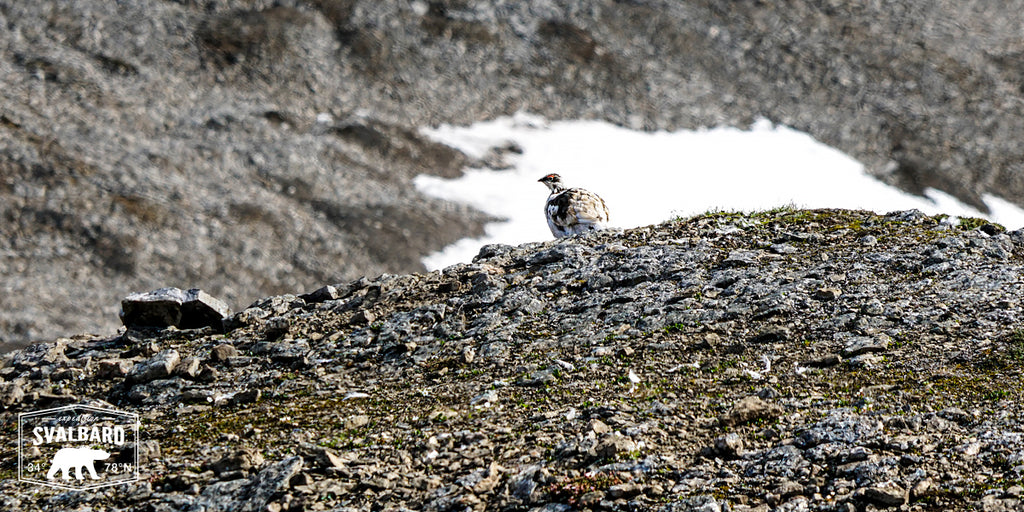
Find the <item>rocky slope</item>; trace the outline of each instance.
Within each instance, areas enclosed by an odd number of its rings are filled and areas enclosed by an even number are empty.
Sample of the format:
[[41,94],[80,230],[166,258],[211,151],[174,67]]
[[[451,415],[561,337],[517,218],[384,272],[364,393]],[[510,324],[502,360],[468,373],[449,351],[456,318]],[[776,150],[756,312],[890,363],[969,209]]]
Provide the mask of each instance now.
[[0,222],[0,343],[54,338],[72,332],[114,332],[117,299],[131,292],[166,286],[201,287],[238,307],[259,297],[367,275],[423,270],[418,258],[456,239],[478,233],[483,217],[465,208],[421,197],[409,184],[416,173],[456,176],[468,162],[464,155],[421,139],[416,128],[439,123],[466,123],[523,110],[554,118],[598,118],[641,129],[678,129],[726,124],[744,126],[761,116],[808,132],[864,161],[880,177],[914,191],[933,185],[976,205],[985,191],[1019,203],[1024,187],[1018,143],[1022,120],[1019,58],[1024,47],[1016,17],[1022,1],[1005,2],[996,10],[986,1],[920,0],[853,5],[846,2],[590,1],[567,0],[522,2],[301,0],[140,0],[122,4],[99,0],[0,1]]
[[80,401],[139,413],[142,418],[143,481],[89,492],[62,492],[16,482],[16,441],[7,437],[0,455],[0,502],[4,509],[169,511],[174,510],[644,510],[689,511],[1019,510],[1024,451],[1022,288],[1024,234],[970,219],[957,224],[911,211],[881,216],[865,212],[782,210],[751,214],[715,213],[644,228],[521,246],[484,246],[475,261],[428,274],[388,275],[342,283],[308,294],[269,297],[226,319],[224,333],[204,329],[131,330],[114,337],[80,336],[35,345],[0,358],[3,432],[14,432],[18,413]]

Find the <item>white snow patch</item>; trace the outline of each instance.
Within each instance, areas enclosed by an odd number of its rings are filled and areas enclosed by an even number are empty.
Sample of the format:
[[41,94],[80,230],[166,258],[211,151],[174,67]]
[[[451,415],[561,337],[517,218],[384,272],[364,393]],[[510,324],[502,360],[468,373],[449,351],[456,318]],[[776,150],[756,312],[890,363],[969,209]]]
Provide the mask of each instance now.
[[761,120],[748,131],[727,127],[694,131],[662,132],[639,132],[599,121],[548,121],[533,115],[519,114],[463,127],[447,126],[422,131],[431,138],[459,149],[474,158],[481,158],[491,149],[513,141],[524,150],[507,170],[468,169],[460,179],[445,179],[423,174],[413,180],[418,189],[427,195],[468,204],[506,221],[487,224],[483,238],[461,240],[423,259],[430,270],[470,261],[482,245],[490,243],[516,244],[552,239],[542,214],[548,190],[536,180],[552,171],[561,174],[566,185],[586,188],[602,196],[610,208],[612,226],[627,228],[658,223],[676,216],[689,216],[712,210],[755,211],[790,205],[801,208],[836,208],[865,209],[881,213],[915,208],[929,214],[944,213],[960,217],[986,217],[1011,229],[1024,227],[1024,209],[989,194],[982,198],[993,213],[985,215],[944,192],[928,188],[924,198],[902,192],[869,176],[860,162],[802,132]]

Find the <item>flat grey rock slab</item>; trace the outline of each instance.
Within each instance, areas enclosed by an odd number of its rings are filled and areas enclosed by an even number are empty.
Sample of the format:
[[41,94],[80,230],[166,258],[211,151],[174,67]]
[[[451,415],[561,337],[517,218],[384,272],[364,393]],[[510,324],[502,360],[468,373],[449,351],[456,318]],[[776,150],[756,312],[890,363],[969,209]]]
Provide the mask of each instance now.
[[147,292],[133,293],[122,300],[120,318],[125,327],[167,327],[171,326],[187,329],[210,326],[221,329],[223,319],[230,314],[230,309],[226,303],[199,289],[182,290],[174,287],[168,287]]

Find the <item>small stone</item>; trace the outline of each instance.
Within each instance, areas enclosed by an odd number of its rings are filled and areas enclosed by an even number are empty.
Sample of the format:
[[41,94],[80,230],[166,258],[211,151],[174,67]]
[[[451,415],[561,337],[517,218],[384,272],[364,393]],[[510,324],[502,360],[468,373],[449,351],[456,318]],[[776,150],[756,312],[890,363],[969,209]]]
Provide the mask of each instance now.
[[69,381],[81,379],[84,375],[84,370],[79,368],[68,368],[51,373],[50,379],[55,382],[62,381]]
[[846,360],[846,364],[851,368],[858,369],[869,369],[877,367],[883,360],[882,357],[872,353],[866,353],[852,357]]
[[595,448],[597,455],[602,458],[612,459],[621,454],[626,454],[637,449],[635,442],[627,437],[615,434],[608,434],[599,441]]
[[39,450],[39,446],[29,446],[29,450],[26,450],[25,453],[26,458],[33,459],[38,457],[42,457],[44,451]]
[[504,468],[495,462],[492,461],[486,471],[486,475],[477,483],[473,486],[472,491],[477,494],[487,493],[495,489],[500,482],[504,469]]
[[732,426],[747,423],[759,419],[769,419],[777,417],[783,413],[782,408],[778,405],[765,402],[757,396],[749,396],[742,399],[735,404],[730,411],[719,417],[720,424],[724,426]]
[[602,435],[611,432],[611,428],[605,423],[598,419],[591,420],[589,425],[591,430],[598,435]]
[[182,360],[180,364],[175,369],[173,374],[185,378],[194,379],[198,376],[201,364],[199,359],[195,357],[189,357]]
[[258,325],[261,320],[269,316],[271,313],[258,307],[250,307],[242,311],[226,318],[222,321],[223,330],[227,332],[246,326]]
[[299,295],[299,297],[309,304],[313,304],[325,302],[331,300],[336,300],[342,297],[342,294],[336,286],[330,285],[326,285],[310,293]]
[[753,341],[760,343],[775,343],[788,340],[790,336],[790,330],[784,326],[772,326],[762,331],[755,336],[754,335]]
[[166,481],[170,488],[178,490],[182,489],[186,489],[191,485],[195,483],[200,476],[192,471],[184,471],[180,473],[169,475],[166,480]]
[[243,356],[239,356],[235,357],[231,357],[226,361],[226,365],[230,367],[242,367],[250,365],[253,361],[253,357]]
[[552,370],[547,369],[534,372],[528,376],[525,376],[517,381],[515,385],[529,387],[541,387],[556,382],[557,380]]
[[314,484],[315,482],[314,478],[308,473],[303,472],[296,475],[292,477],[289,481],[289,486],[293,488],[303,486],[309,486]]
[[260,389],[249,389],[236,393],[230,400],[233,405],[239,405],[258,402],[262,396],[262,393]]
[[861,311],[863,314],[875,316],[880,315],[884,313],[884,309],[883,305],[880,300],[876,299],[872,299],[867,302],[861,306]]
[[361,482],[361,486],[365,488],[371,489],[375,491],[381,491],[393,488],[394,487],[394,483],[387,479],[382,477],[376,477],[365,480]]
[[154,342],[150,342],[146,343],[140,343],[132,347],[121,354],[120,355],[121,358],[129,358],[140,357],[149,358],[160,352],[160,346]]
[[143,463],[155,460],[162,456],[162,452],[158,441],[154,440],[145,440],[139,442],[138,449],[139,463]]
[[714,452],[719,455],[730,459],[743,456],[744,451],[744,443],[743,438],[738,434],[734,433],[730,433],[714,439]]
[[342,468],[346,466],[346,461],[340,457],[332,450],[320,447],[315,451],[314,456],[320,468]]
[[214,382],[220,379],[220,371],[213,367],[206,365],[202,365],[196,378],[196,380],[204,382]]
[[954,422],[962,426],[964,426],[974,421],[974,417],[969,413],[958,407],[949,407],[939,412],[939,415],[943,418]]
[[593,508],[605,498],[605,492],[598,490],[590,491],[584,494],[580,497],[578,502],[581,507]]
[[444,422],[452,419],[458,417],[458,412],[452,409],[444,407],[439,407],[432,410],[427,416],[430,421],[437,422]]
[[825,368],[835,366],[841,363],[842,361],[841,357],[836,354],[828,354],[823,356],[802,362],[801,365],[813,368]]
[[173,349],[169,349],[160,352],[148,360],[135,365],[127,376],[130,381],[140,383],[148,382],[153,380],[162,379],[169,377],[180,362],[180,357],[177,351]]
[[830,301],[838,299],[842,295],[842,291],[838,288],[832,287],[823,287],[814,291],[813,298],[824,301]]
[[25,395],[23,388],[18,383],[12,382],[7,382],[3,383],[0,383],[0,406],[8,407],[20,402],[24,399]]
[[804,486],[797,482],[789,480],[785,480],[776,487],[771,493],[778,495],[783,499],[787,499],[793,496],[800,494],[804,491]]
[[864,354],[878,352],[885,352],[888,348],[889,337],[885,334],[876,336],[854,336],[848,340],[842,354],[843,357],[850,358]]
[[96,378],[103,379],[117,379],[125,377],[131,370],[133,366],[132,361],[121,359],[111,359],[100,361],[97,366]]
[[982,232],[990,236],[995,236],[1005,231],[1003,228],[997,225],[988,223],[981,225],[978,229]]
[[[690,512],[722,512],[723,509],[714,497],[710,495],[704,494],[682,499],[678,502],[681,506],[675,509]],[[763,510],[767,511],[767,507]]]
[[525,501],[532,501],[538,485],[534,479],[541,470],[541,466],[537,465],[531,465],[524,468],[509,480],[508,489],[511,494],[515,497]]
[[475,262],[492,258],[509,253],[515,248],[513,246],[504,244],[487,244],[481,247],[477,255],[473,260]]
[[344,423],[344,428],[349,430],[359,428],[369,424],[369,417],[366,415],[355,415],[347,418]]
[[754,265],[756,264],[759,257],[759,251],[741,250],[734,250],[729,253],[726,259],[722,261],[722,266],[729,267],[742,267]]
[[622,484],[619,484],[609,487],[607,494],[610,498],[615,499],[628,498],[636,495],[642,492],[642,488],[638,485],[634,483],[626,483]]
[[700,345],[701,348],[716,349],[722,346],[722,342],[721,338],[718,334],[711,332],[704,334],[702,342]]
[[365,325],[372,324],[376,319],[376,315],[368,310],[360,310],[354,314],[349,324],[358,324]]
[[497,402],[499,397],[497,391],[498,390],[491,389],[477,395],[473,397],[470,401],[470,405],[475,405],[480,404],[483,406],[488,406],[492,404]]
[[788,243],[777,243],[771,245],[769,249],[772,253],[783,255],[786,254],[793,254],[799,252],[799,249]]
[[288,319],[283,317],[278,316],[276,317],[271,317],[263,322],[263,330],[265,338],[270,341],[273,341],[281,338],[289,332],[290,328],[290,323]]
[[887,481],[869,487],[857,489],[853,496],[860,498],[865,501],[885,507],[897,507],[905,504],[908,500],[908,491],[892,481]]
[[260,466],[265,462],[263,457],[257,449],[246,447],[238,449],[215,462],[211,466],[215,473],[219,475],[231,471],[246,471]]
[[220,329],[224,318],[230,315],[231,311],[228,305],[222,301],[198,289],[190,289],[187,293],[187,298],[181,307],[181,320],[178,327],[185,329],[190,329],[208,326]]
[[210,360],[217,362],[227,362],[230,358],[239,356],[240,352],[233,345],[225,343],[226,344],[221,344],[213,348],[210,353]]
[[915,483],[910,490],[909,494],[912,499],[917,500],[927,496],[931,490],[933,485],[931,478],[923,478]]

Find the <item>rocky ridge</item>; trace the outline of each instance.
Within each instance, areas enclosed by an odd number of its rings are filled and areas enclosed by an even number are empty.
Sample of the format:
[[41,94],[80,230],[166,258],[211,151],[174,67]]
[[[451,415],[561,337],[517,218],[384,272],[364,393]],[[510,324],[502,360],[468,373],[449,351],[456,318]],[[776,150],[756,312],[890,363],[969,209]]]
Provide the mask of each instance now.
[[142,482],[87,492],[62,492],[17,483],[14,440],[3,443],[0,503],[4,509],[169,511],[176,510],[630,510],[711,511],[1018,510],[1021,506],[1024,447],[1022,289],[1024,234],[972,219],[957,221],[912,211],[878,215],[867,212],[780,210],[752,214],[714,213],[649,227],[519,246],[484,246],[475,261],[426,274],[388,275],[327,286],[308,294],[268,297],[225,319],[224,328],[130,330],[114,337],[79,336],[31,346],[0,358],[0,420],[10,433],[20,412],[81,402],[138,412],[142,417]]
[[454,178],[468,164],[488,166],[419,136],[419,128],[444,123],[465,124],[524,111],[554,119],[601,119],[636,129],[657,130],[748,125],[760,117],[807,132],[862,161],[880,178],[917,193],[934,186],[981,208],[984,193],[1019,203],[1024,191],[1019,135],[1024,130],[1020,59],[1024,46],[1017,17],[1023,1],[933,0],[863,3],[811,0],[776,2],[697,0],[578,1],[138,0],[124,5],[103,0],[0,1],[0,205],[0,347],[79,332],[114,332],[117,300],[131,292],[169,286],[202,288],[237,308],[257,298],[366,275],[421,271],[420,257],[461,238],[479,233],[485,217],[469,208],[424,197],[410,183],[422,172]]

